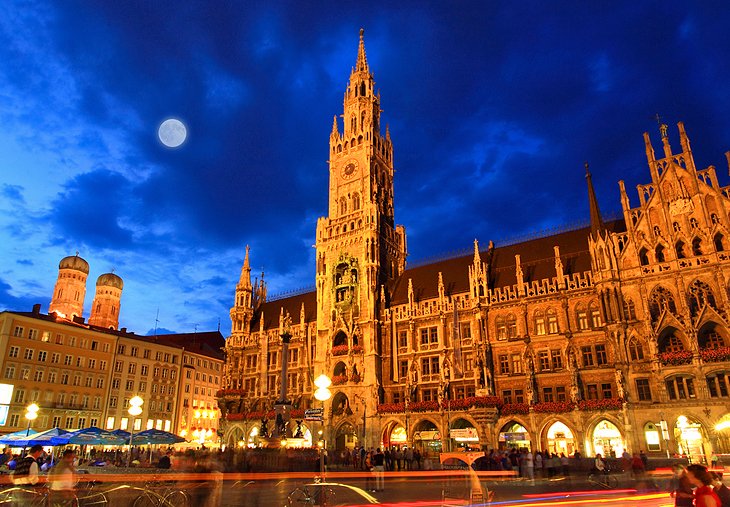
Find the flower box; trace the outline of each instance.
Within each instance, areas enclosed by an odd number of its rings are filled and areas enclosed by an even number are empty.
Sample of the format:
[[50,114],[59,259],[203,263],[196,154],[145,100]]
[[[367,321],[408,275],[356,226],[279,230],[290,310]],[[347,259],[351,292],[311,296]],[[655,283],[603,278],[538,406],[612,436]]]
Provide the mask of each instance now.
[[444,409],[453,410],[467,410],[473,407],[486,408],[496,408],[502,405],[502,399],[495,396],[474,396],[461,399],[443,401],[445,402],[442,405]]
[[687,350],[683,350],[681,351],[667,352],[659,353],[657,357],[660,362],[664,365],[682,365],[691,363],[692,359],[692,352]]
[[580,400],[577,405],[580,410],[589,411],[616,410],[621,410],[623,406],[623,400],[620,398],[608,398],[610,399],[590,400]]
[[349,349],[347,345],[340,345],[332,347],[331,352],[333,356],[336,356],[345,355],[348,353]]
[[701,359],[705,362],[715,362],[730,361],[730,346],[723,346],[725,347],[710,348],[700,349],[700,355]]
[[409,404],[408,410],[411,412],[416,412],[439,411],[439,406],[438,401],[421,401],[419,402],[414,402]]
[[356,383],[360,383],[362,379],[360,375],[358,374],[352,374],[350,378],[350,381]]
[[337,375],[333,376],[331,380],[333,385],[338,386],[336,385],[341,385],[346,384],[348,380],[347,375],[342,374],[344,375]]
[[553,402],[541,402],[533,405],[533,411],[539,413],[564,413],[572,411],[574,408],[574,404],[570,402],[562,401],[555,401]]
[[501,406],[500,411],[502,415],[523,414],[529,414],[529,404],[525,403],[506,403]]
[[378,404],[377,409],[377,413],[401,413],[405,412],[405,407],[404,403],[384,403],[382,404]]
[[363,347],[360,345],[354,345],[351,350],[354,354],[362,353],[363,351]]

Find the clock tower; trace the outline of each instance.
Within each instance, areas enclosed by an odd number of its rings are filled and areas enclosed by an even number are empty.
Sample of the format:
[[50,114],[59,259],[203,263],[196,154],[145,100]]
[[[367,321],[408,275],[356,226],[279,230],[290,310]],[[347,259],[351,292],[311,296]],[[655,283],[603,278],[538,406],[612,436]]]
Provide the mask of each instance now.
[[[348,396],[347,400],[332,400],[334,410],[344,401],[348,406],[356,401],[351,396],[376,404],[382,382],[379,377],[382,348],[380,318],[386,295],[385,286],[405,269],[406,245],[405,229],[394,222],[393,191],[393,150],[389,132],[381,135],[380,116],[380,95],[376,93],[374,79],[367,62],[363,34],[361,30],[356,64],[351,73],[344,97],[343,130],[335,116],[329,142],[329,193],[328,216],[318,219],[316,237],[317,263],[316,285],[317,295],[317,320],[316,375],[324,373],[342,383],[338,389]],[[374,416],[376,407],[366,407],[362,408]]]

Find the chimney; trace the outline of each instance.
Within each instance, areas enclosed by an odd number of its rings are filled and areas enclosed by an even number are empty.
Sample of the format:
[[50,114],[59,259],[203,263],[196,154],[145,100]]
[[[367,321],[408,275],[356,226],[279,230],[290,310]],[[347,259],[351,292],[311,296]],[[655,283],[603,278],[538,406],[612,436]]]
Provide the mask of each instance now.
[[33,315],[38,315],[40,314],[41,304],[34,304],[32,310]]
[[126,327],[122,327],[120,330],[120,331],[122,334],[126,334],[127,333],[127,329]]

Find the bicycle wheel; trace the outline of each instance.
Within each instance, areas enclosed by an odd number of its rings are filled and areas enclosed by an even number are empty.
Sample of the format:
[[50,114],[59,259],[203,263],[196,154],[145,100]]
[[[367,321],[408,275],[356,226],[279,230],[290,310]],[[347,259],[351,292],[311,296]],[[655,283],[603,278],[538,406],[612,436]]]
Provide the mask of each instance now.
[[313,499],[311,497],[308,492],[301,488],[297,488],[288,495],[287,500],[289,506],[293,507],[309,505],[314,505]]
[[188,494],[181,490],[173,490],[164,496],[163,507],[190,507],[191,503],[190,498]]
[[161,507],[162,503],[160,497],[154,493],[149,491],[145,491],[135,499],[132,504],[132,507]]
[[613,489],[617,489],[618,487],[618,480],[616,476],[610,475],[608,476],[607,477],[607,487]]

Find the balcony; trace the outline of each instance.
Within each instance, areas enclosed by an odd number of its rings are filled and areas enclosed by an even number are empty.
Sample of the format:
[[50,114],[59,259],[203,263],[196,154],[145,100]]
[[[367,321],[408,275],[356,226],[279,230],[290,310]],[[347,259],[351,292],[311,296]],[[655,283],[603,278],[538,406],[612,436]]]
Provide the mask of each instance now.
[[725,347],[710,348],[700,349],[700,358],[705,362],[719,362],[730,361],[730,346],[723,346]]
[[657,358],[659,362],[666,366],[678,366],[680,365],[691,364],[693,355],[691,351],[685,350],[676,351],[664,352],[658,354]]

